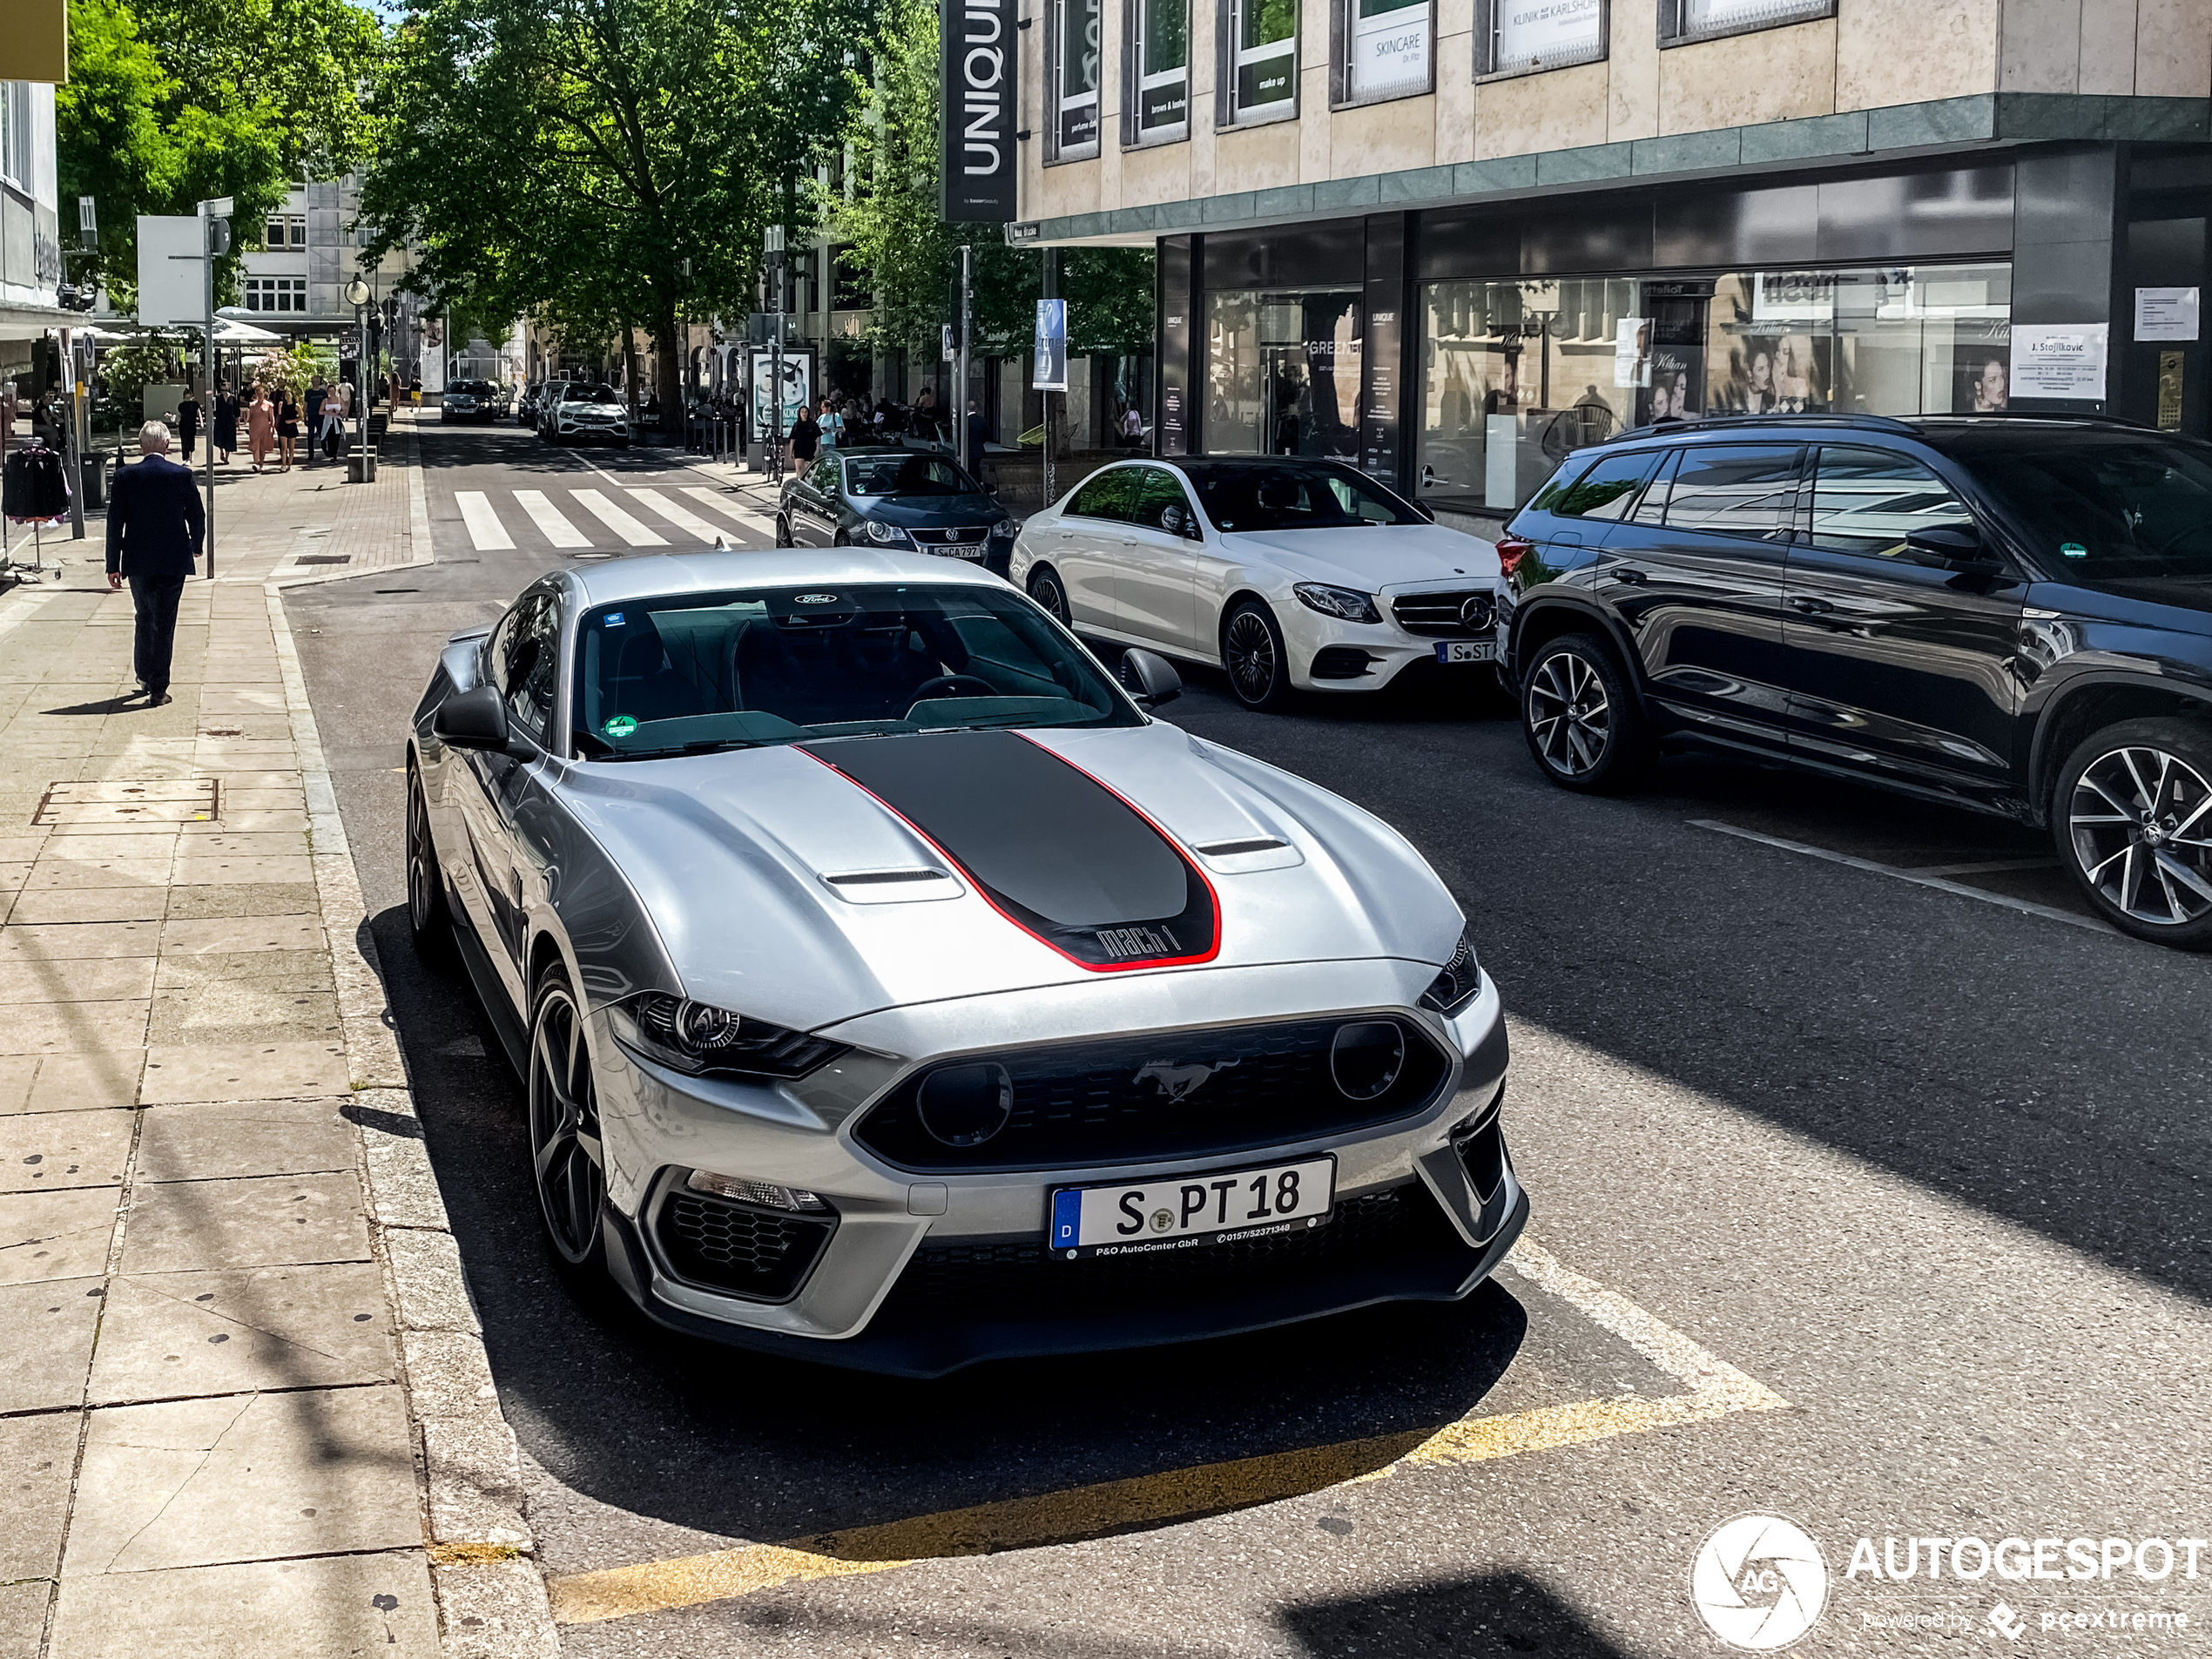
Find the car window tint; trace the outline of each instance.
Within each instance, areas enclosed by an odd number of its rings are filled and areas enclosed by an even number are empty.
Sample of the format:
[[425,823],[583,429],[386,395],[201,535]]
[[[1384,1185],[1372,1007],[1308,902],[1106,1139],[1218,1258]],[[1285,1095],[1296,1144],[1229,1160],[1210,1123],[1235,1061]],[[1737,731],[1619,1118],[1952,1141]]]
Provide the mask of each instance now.
[[1186,499],[1180,481],[1162,468],[1150,467],[1130,469],[1139,480],[1132,494],[1130,521],[1145,528],[1163,529],[1163,516],[1169,506],[1187,509]]
[[1568,489],[1561,492],[1550,510],[1560,516],[1617,522],[1625,519],[1635,501],[1637,490],[1652,469],[1653,455],[1646,453],[1614,455],[1600,460]]
[[816,463],[807,478],[808,484],[815,490],[825,496],[833,496],[838,493],[840,479],[838,464],[833,458],[825,458]]
[[1905,554],[1906,538],[1912,530],[1933,527],[1973,529],[1972,513],[1931,469],[1908,456],[1874,448],[1825,446],[1819,449],[1812,495],[1811,539],[1816,545],[1834,550],[1892,559]]
[[1664,523],[1670,529],[1778,541],[1787,538],[1793,504],[1799,450],[1795,445],[1713,445],[1685,448],[1669,489]]
[[543,739],[556,681],[558,610],[553,594],[542,592],[529,596],[517,604],[502,630],[496,662],[497,683],[512,718]]
[[1663,519],[1669,493],[1679,458],[1679,451],[1664,454],[1651,482],[1643,491],[1630,513],[1630,521],[1640,524],[1658,525]]
[[1137,469],[1124,468],[1112,469],[1097,475],[1079,487],[1064,510],[1076,516],[1114,522],[1128,522],[1133,518],[1135,509],[1133,497]]
[[1572,485],[1588,469],[1588,462],[1571,459],[1559,467],[1527,504],[1528,509],[1537,511],[1553,511]]

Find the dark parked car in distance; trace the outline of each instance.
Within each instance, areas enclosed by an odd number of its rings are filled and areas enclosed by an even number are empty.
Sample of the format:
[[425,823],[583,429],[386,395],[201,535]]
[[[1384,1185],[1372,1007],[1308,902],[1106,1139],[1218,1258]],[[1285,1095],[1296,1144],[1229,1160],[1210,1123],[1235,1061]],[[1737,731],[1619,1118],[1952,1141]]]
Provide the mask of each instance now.
[[441,423],[464,421],[496,421],[505,412],[506,393],[498,383],[487,380],[456,380],[449,382],[441,396]]
[[862,546],[915,550],[975,563],[1005,577],[1020,524],[988,491],[947,456],[901,448],[870,447],[829,450],[785,482],[775,523],[778,546]]
[[1498,550],[1515,590],[1508,652],[1532,756],[1553,781],[1579,791],[1623,786],[1662,742],[1730,748],[2049,827],[2060,860],[2098,915],[2133,935],[2188,948],[2212,948],[2212,445],[2103,418],[2013,414],[1994,416],[1743,416],[1636,432],[1571,455],[1508,526]]

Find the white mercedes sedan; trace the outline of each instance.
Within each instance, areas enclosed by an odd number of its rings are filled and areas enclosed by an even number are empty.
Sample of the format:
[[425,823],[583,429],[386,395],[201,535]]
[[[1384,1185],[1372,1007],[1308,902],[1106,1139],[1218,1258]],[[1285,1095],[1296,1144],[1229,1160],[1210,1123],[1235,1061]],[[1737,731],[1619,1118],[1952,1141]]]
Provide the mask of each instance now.
[[1494,547],[1480,538],[1438,525],[1426,512],[1342,462],[1285,457],[1142,459],[1110,464],[1025,524],[1010,560],[1009,579],[1077,632],[1224,668],[1238,698],[1253,709],[1279,710],[1294,692],[1372,692],[1418,663],[1485,674],[1498,662],[1509,599]]

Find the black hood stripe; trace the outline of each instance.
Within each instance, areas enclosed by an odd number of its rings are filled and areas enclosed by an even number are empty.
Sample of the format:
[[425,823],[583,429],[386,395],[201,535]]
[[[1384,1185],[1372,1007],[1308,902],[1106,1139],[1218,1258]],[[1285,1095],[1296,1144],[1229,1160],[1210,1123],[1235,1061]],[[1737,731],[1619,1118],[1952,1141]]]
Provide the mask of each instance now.
[[1177,844],[1120,795],[1053,752],[1011,731],[978,731],[813,743],[796,745],[868,792],[924,837],[1008,920],[1082,966],[1104,971],[1211,961],[1219,948],[1219,907],[1209,881]]

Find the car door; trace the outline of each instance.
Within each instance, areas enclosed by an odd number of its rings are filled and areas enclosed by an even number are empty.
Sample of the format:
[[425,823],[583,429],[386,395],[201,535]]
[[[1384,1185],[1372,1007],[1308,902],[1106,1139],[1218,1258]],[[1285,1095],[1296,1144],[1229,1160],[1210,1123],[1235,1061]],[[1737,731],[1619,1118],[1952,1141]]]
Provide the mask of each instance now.
[[[472,749],[456,754],[470,781],[460,792],[469,864],[471,918],[516,1008],[527,1015],[527,987],[523,980],[528,915],[522,827],[543,800],[536,774],[543,766],[543,757]],[[499,690],[512,727],[542,749],[547,739],[558,676],[559,604],[556,590],[541,586],[525,593],[487,642],[487,680]]]
[[1166,468],[1147,465],[1125,469],[1125,475],[1135,481],[1130,493],[1130,517],[1122,532],[1123,553],[1107,581],[1122,633],[1184,653],[1193,648],[1196,562],[1193,542],[1184,531],[1199,523],[1179,476]]
[[827,547],[834,542],[841,509],[841,470],[836,458],[824,455],[792,483],[791,516],[794,544],[811,547]]
[[1592,587],[1627,624],[1652,695],[1670,711],[1711,732],[1763,745],[1786,746],[1782,590],[1804,446],[1791,442],[1685,444],[1656,475],[1625,523],[1607,536],[1593,571]]
[[1909,454],[1865,444],[1822,444],[1809,469],[1809,500],[1801,537],[1789,552],[1784,596],[1791,745],[1807,753],[1941,788],[1979,792],[2009,787],[2022,685],[2015,667],[2025,586],[2009,569],[1961,572],[1906,547],[1907,535],[1921,529],[1977,529],[1971,509],[1930,466]]
[[1124,536],[1135,509],[1136,469],[1116,466],[1087,479],[1068,499],[1055,525],[1040,537],[1040,555],[1059,571],[1075,627],[1116,631],[1122,625],[1112,588],[1126,560]]

